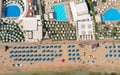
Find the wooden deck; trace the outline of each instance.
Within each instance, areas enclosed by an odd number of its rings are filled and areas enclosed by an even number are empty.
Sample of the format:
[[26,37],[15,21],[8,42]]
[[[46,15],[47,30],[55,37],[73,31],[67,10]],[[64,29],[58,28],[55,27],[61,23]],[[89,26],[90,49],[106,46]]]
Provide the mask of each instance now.
[[32,0],[28,0],[28,11],[26,17],[33,17],[33,9],[32,4]]

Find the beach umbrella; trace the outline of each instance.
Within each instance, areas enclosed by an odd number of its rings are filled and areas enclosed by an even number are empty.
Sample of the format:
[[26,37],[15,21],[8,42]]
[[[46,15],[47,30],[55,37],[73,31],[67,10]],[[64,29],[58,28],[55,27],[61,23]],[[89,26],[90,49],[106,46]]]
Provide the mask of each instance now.
[[68,58],[69,62],[71,59],[72,58]]
[[30,52],[33,52],[33,50],[30,50]]
[[113,46],[113,48],[116,48],[116,46]]
[[45,48],[45,46],[42,46],[42,48]]
[[79,53],[77,53],[76,56],[79,56]]
[[39,61],[43,59],[39,58],[38,58]]
[[51,58],[46,58],[47,61],[51,60],[49,59]]
[[38,50],[34,50],[34,53],[38,52],[36,51]]
[[114,53],[116,53],[116,50],[114,50]]
[[111,53],[112,53],[112,50],[108,51]]
[[58,54],[58,57],[61,57],[62,55],[63,54]]
[[25,50],[23,50],[22,53],[25,53]]
[[80,57],[78,57],[77,60],[80,60]]
[[42,58],[42,61],[45,61],[45,58]]
[[62,59],[61,62],[64,63],[65,61],[65,59]]
[[72,60],[75,60],[75,58],[72,58]]
[[38,48],[39,50],[41,46],[38,46]]
[[19,57],[22,55],[20,54],[16,55]]
[[55,57],[57,57],[57,54],[54,54]]
[[68,50],[68,52],[71,52],[71,50]]
[[71,56],[71,53],[69,53],[68,56]]
[[72,56],[75,56],[75,54],[72,54]]
[[17,52],[19,53],[23,52],[21,51],[21,50]]
[[49,54],[46,55],[47,57],[51,55]]
[[74,45],[70,46],[73,48],[76,46]]
[[58,48],[61,48],[61,45],[59,45]]
[[14,50],[10,51],[10,54],[14,53],[13,52],[13,51]]
[[40,55],[42,54],[38,54],[38,57],[42,56]]
[[37,46],[34,46],[34,48],[37,48]]
[[17,57],[15,60],[14,58],[14,62],[17,61]]
[[109,54],[110,57],[112,57],[112,54]]
[[70,45],[66,48],[70,48],[71,46]]
[[72,51],[73,52],[75,52],[74,48]]
[[29,53],[31,51],[27,50],[26,53]]
[[53,62],[54,58],[50,58],[50,61]]
[[49,46],[46,46],[46,48],[49,48]]
[[76,52],[79,52],[79,49],[76,49]]
[[108,57],[108,54],[106,54],[105,57]]
[[120,54],[117,56],[120,57]]
[[42,50],[42,53],[46,51],[44,50]]
[[54,50],[50,50],[51,54],[53,51]]
[[16,47],[16,46],[12,48],[14,49],[18,48]]
[[112,48],[112,46],[109,46],[109,48]]
[[54,56],[54,54],[50,54],[50,56]]
[[22,54],[22,57],[25,57],[25,54]]
[[62,50],[57,51],[60,52],[62,52]]
[[27,45],[25,48],[29,48]]
[[114,54],[114,58],[115,57],[118,55]]
[[117,51],[120,52],[120,50]]
[[31,56],[28,54],[26,54],[26,57]]
[[50,50],[45,51],[48,52],[50,52]]
[[10,55],[10,58],[12,58],[12,55]]
[[53,48],[52,44],[50,47],[51,48]]
[[37,54],[34,54],[35,57],[37,57]]
[[57,46],[54,46],[54,48],[57,48]]

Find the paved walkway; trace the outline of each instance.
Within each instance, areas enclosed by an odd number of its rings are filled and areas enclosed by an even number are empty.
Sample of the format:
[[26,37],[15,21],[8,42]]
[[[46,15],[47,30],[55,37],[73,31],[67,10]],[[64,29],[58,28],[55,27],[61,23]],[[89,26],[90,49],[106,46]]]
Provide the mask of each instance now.
[[0,19],[2,14],[2,12],[1,14],[2,10],[2,0],[0,0]]

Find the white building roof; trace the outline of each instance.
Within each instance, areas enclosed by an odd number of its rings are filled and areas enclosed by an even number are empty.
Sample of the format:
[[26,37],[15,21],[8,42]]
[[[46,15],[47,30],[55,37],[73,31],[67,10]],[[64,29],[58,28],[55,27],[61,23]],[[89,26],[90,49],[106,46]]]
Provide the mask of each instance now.
[[37,30],[37,19],[35,18],[23,18],[23,30]]
[[39,40],[40,39],[41,40],[43,36],[42,33],[42,26],[38,26],[38,31],[33,31],[33,39],[38,39]]
[[49,13],[49,19],[53,19],[54,17],[53,13],[51,13],[53,12]]
[[84,2],[76,3],[76,4],[73,2],[68,3],[70,4],[70,8],[72,13],[73,19],[75,21],[82,20],[86,20],[87,19],[91,20],[91,17],[89,13],[88,15],[88,8],[86,3]]
[[91,21],[78,21],[78,34],[81,35],[93,35],[93,22]]

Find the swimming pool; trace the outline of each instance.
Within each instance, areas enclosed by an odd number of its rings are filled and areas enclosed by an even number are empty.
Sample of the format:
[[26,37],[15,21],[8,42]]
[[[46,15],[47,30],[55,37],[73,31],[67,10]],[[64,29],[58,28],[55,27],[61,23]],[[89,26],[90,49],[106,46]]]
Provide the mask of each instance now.
[[55,5],[53,6],[55,19],[57,20],[61,20],[66,21],[67,19],[65,8],[64,4],[57,4],[59,5]]
[[21,12],[19,7],[16,5],[10,5],[5,8],[5,12],[3,13],[5,13],[5,17],[19,17],[20,16],[20,12]]
[[120,19],[120,13],[118,9],[117,8],[113,8],[113,7],[109,9],[102,15],[102,20],[105,21],[119,21]]

